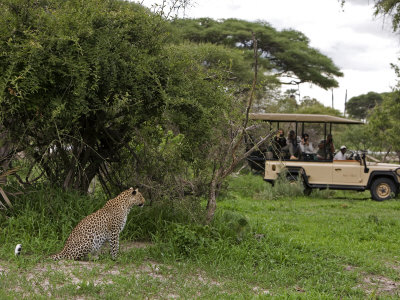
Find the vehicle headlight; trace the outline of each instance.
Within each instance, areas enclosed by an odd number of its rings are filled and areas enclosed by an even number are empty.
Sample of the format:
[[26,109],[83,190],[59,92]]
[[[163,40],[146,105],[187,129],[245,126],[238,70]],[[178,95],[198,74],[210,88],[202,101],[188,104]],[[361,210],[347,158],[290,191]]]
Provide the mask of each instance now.
[[395,172],[399,177],[400,175],[400,168],[397,168],[395,171]]

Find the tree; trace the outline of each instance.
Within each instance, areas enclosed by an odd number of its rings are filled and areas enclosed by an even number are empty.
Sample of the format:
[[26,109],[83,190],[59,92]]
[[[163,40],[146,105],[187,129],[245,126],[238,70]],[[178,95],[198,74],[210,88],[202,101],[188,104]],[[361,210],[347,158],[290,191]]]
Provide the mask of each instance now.
[[133,131],[144,123],[159,118],[165,106],[165,98],[162,90],[168,79],[164,67],[167,62],[162,55],[162,47],[165,40],[165,22],[139,5],[123,1],[113,0],[64,1],[50,0],[31,1],[27,0],[5,0],[0,3],[1,18],[0,25],[0,92],[1,122],[20,152],[22,149],[46,175],[53,184],[86,192],[90,181],[105,168],[104,164],[119,161],[121,149],[129,145]]
[[341,112],[340,111],[328,106],[325,106],[320,102],[316,99],[307,97],[304,97],[301,102],[296,112],[296,113],[307,114],[321,114],[337,116],[341,116]]
[[325,89],[339,86],[334,76],[343,76],[342,72],[334,64],[331,59],[322,54],[317,50],[309,46],[309,41],[307,37],[300,32],[293,30],[286,30],[278,31],[267,23],[263,22],[250,22],[242,20],[232,19],[217,21],[206,18],[199,19],[178,19],[172,24],[178,29],[176,35],[196,43],[208,42],[233,48],[238,48],[244,50],[243,54],[250,58],[253,45],[250,32],[254,32],[257,37],[258,49],[261,53],[259,61],[260,73],[260,82],[262,85],[262,75],[264,71],[276,77],[285,77],[289,78],[290,84],[298,84],[308,82],[315,84]]
[[[400,0],[374,0],[375,6],[375,10],[374,15],[377,16],[379,15],[388,16],[392,19],[392,27],[393,31],[397,31],[399,29],[400,17]],[[343,8],[344,4],[345,5],[346,0],[338,0]]]
[[373,92],[368,92],[370,93],[360,95],[352,98],[347,102],[346,107],[346,111],[351,117],[361,119],[366,119],[368,115],[375,106],[381,104],[383,100],[382,94],[377,93]]
[[160,119],[156,122],[145,122],[141,128],[135,129],[132,133],[131,151],[124,151],[120,162],[112,162],[113,170],[109,175],[110,182],[124,181],[130,178],[137,184],[145,186],[151,190],[153,198],[161,198],[167,195],[169,199],[182,198],[189,195],[200,196],[208,195],[208,188],[212,176],[214,160],[210,158],[217,150],[225,148],[225,140],[230,137],[229,128],[235,118],[243,116],[242,100],[227,91],[234,90],[237,84],[231,77],[233,68],[238,68],[242,63],[243,58],[239,51],[209,44],[198,45],[190,43],[186,43],[178,45],[169,45],[164,48],[163,54],[167,63],[165,67],[168,78],[163,89],[165,97],[165,106]]
[[226,117],[227,125],[216,127],[218,133],[214,137],[222,142],[216,143],[214,147],[210,147],[211,151],[209,153],[213,163],[213,169],[211,181],[209,187],[209,195],[207,203],[207,220],[209,223],[213,219],[216,209],[216,198],[221,185],[225,178],[233,172],[236,166],[267,140],[272,137],[272,133],[269,133],[258,141],[252,148],[244,150],[243,142],[247,133],[249,121],[249,114],[251,110],[258,80],[258,60],[259,56],[256,36],[252,32],[252,38],[254,61],[254,75],[251,88],[248,96],[247,103],[243,110],[240,104],[243,103],[236,98],[232,99],[239,103],[238,108],[239,114],[235,113],[235,110],[226,111]]
[[398,0],[375,0],[375,15],[381,15],[388,16],[392,18],[392,25],[393,31],[397,31],[399,27],[400,19],[400,1]]
[[389,151],[395,151],[400,159],[400,140],[399,136],[400,128],[400,92],[397,91],[386,95],[385,94],[382,104],[378,106],[376,106],[370,116],[368,126],[376,146],[381,147]]

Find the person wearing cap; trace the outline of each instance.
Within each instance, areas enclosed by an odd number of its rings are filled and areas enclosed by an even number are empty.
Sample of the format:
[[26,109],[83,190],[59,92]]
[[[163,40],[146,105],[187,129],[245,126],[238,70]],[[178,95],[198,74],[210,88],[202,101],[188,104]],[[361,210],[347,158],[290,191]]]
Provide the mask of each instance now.
[[345,154],[347,150],[346,146],[342,145],[340,148],[340,151],[334,156],[334,160],[347,160],[347,158]]

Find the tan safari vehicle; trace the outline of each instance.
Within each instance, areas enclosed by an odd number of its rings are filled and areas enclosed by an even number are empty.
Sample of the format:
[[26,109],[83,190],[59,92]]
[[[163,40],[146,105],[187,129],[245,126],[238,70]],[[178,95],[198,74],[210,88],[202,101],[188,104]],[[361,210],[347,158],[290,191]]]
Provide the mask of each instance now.
[[[322,159],[314,153],[299,155],[298,159],[290,159],[290,156],[280,153],[269,148],[254,152],[248,159],[250,166],[254,169],[264,171],[264,180],[273,184],[277,180],[279,176],[285,176],[291,181],[298,180],[302,180],[305,188],[304,191],[307,196],[314,189],[351,190],[361,191],[370,190],[372,198],[377,201],[383,201],[397,196],[400,186],[400,165],[380,163],[367,161],[366,151],[345,153],[348,155],[346,160]],[[324,138],[320,143],[326,142],[327,132],[332,133],[332,124],[363,124],[362,122],[328,115],[284,114],[261,113],[259,114],[251,114],[249,118],[269,123],[270,131],[274,131],[275,124],[277,130],[284,124],[289,124],[295,132],[297,137],[305,132],[305,126],[319,126],[320,131]]]

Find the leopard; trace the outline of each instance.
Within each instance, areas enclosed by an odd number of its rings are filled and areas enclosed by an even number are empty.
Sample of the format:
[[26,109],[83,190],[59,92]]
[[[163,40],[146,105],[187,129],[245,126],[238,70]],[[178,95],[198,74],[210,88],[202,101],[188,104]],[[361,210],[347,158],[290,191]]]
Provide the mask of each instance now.
[[54,260],[66,259],[67,260],[79,260],[86,259],[89,254],[96,254],[107,241],[110,246],[110,253],[113,260],[116,259],[119,249],[119,236],[125,226],[129,212],[134,205],[143,207],[145,200],[139,190],[131,187],[121,193],[116,197],[107,201],[105,205],[95,212],[87,216],[82,220],[78,224],[72,231],[68,238],[62,251],[49,257]]

